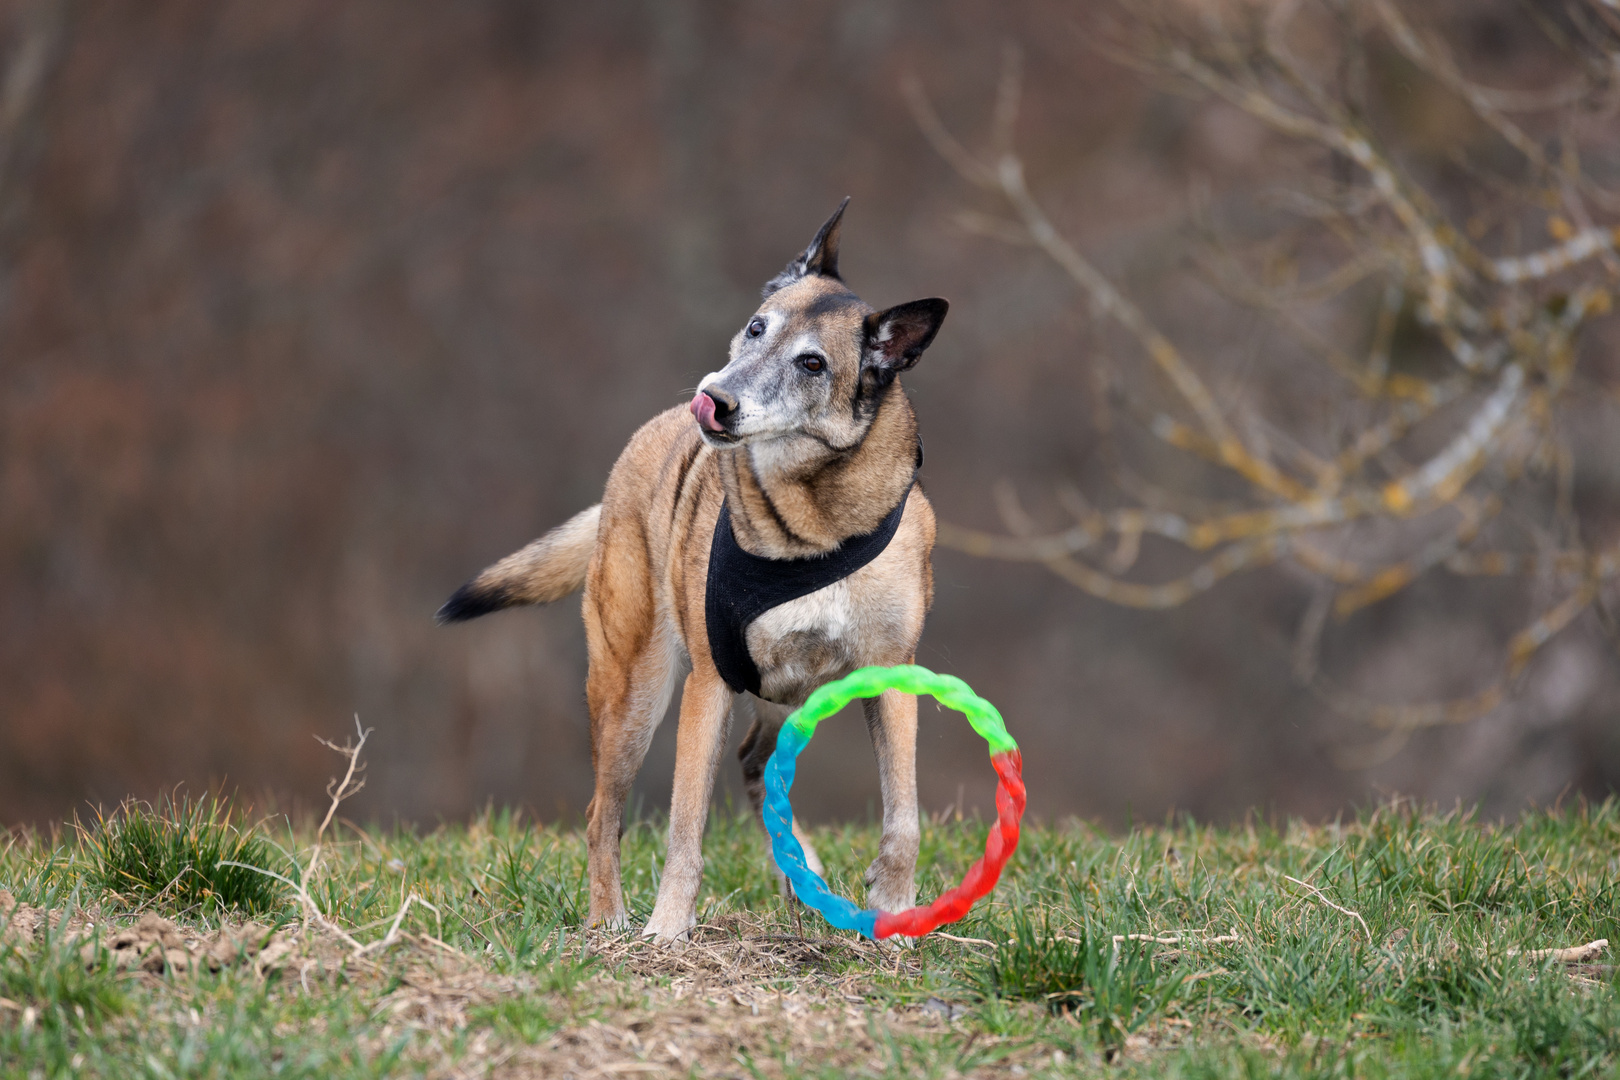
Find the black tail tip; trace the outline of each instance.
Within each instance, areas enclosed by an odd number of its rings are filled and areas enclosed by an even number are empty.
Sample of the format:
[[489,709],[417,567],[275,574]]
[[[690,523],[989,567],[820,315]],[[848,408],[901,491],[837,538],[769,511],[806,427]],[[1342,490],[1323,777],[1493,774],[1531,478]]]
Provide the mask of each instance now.
[[479,588],[475,582],[469,582],[459,588],[435,613],[435,622],[441,625],[467,621],[509,607],[509,599],[505,589]]

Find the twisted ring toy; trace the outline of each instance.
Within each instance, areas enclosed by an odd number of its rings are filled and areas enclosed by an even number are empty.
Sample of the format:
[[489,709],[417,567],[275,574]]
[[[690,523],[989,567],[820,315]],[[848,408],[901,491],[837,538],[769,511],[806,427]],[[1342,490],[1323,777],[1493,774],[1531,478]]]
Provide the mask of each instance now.
[[[975,901],[992,891],[1007,860],[1016,848],[1026,795],[1021,773],[1021,754],[994,705],[977,696],[961,679],[911,664],[892,667],[865,667],[819,688],[785,721],[764,773],[765,793],[763,815],[776,863],[789,879],[798,898],[821,913],[831,925],[879,940],[896,934],[917,937],[963,917]],[[823,879],[808,867],[802,846],[791,831],[792,813],[788,796],[794,777],[797,757],[810,740],[818,724],[856,698],[873,698],[890,689],[912,694],[932,696],[943,705],[965,714],[970,724],[989,744],[991,763],[998,776],[996,803],[998,816],[987,837],[984,856],[970,867],[960,885],[941,894],[933,903],[893,913],[873,909],[859,910],[848,900],[831,893]]]

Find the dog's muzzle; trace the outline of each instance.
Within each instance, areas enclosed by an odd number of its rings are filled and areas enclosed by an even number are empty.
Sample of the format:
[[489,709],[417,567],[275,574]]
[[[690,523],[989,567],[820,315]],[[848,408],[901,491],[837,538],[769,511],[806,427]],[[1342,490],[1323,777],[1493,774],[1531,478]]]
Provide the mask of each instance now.
[[710,388],[697,393],[691,402],[690,410],[703,430],[719,434],[728,434],[726,422],[736,411],[737,401],[731,394],[717,388]]

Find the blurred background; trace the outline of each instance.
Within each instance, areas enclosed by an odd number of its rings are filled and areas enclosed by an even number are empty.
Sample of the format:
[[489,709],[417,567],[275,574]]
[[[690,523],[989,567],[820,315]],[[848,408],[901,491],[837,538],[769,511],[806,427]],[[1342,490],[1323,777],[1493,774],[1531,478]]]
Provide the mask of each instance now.
[[[350,0],[9,0],[0,6],[0,796],[0,824],[46,823],[129,796],[216,785],[285,806],[317,803],[339,760],[315,741],[371,725],[368,784],[347,815],[433,824],[495,804],[577,820],[590,795],[584,644],[576,600],[440,629],[431,613],[463,579],[597,500],[611,464],[638,424],[687,398],[757,303],[758,289],[848,194],[841,265],[850,285],[874,306],[941,294],[953,307],[938,341],[906,380],[928,447],[923,482],[943,520],[999,531],[995,493],[1010,483],[1038,518],[1062,523],[1052,492],[1073,481],[1096,500],[1112,466],[1098,422],[1098,315],[1065,274],[1037,253],[958,225],[979,197],[921,135],[900,83],[915,77],[943,120],[971,144],[987,130],[1007,43],[1022,54],[1024,91],[1015,134],[1030,184],[1059,228],[1186,349],[1224,358],[1222,393],[1240,394],[1267,341],[1255,312],[1224,301],[1195,265],[1204,220],[1264,228],[1269,190],[1318,164],[1233,107],[1185,91],[1099,47],[1091,5],[1034,0],[772,0],[617,2]],[[1606,795],[1620,776],[1620,664],[1594,613],[1575,619],[1533,659],[1507,703],[1480,718],[1421,732],[1368,769],[1345,764],[1358,723],[1290,675],[1309,585],[1284,568],[1237,576],[1175,609],[1132,611],[1074,590],[1042,568],[941,550],[920,663],[960,675],[1000,707],[1024,749],[1033,812],[1122,822],[1182,811],[1221,821],[1255,811],[1322,818],[1393,792],[1500,813],[1577,794]],[[1356,685],[1399,698],[1462,694],[1490,679],[1535,605],[1497,587],[1439,576],[1375,607],[1328,638]],[[1536,30],[1556,5],[1504,0],[1424,7],[1460,62],[1500,83],[1539,86],[1560,73]],[[878,789],[862,723],[846,716],[807,750],[796,801],[812,821],[872,813]],[[925,811],[990,805],[982,745],[959,718],[924,705],[919,771]],[[1575,487],[1592,542],[1614,543],[1620,478],[1611,418],[1586,420],[1591,452]],[[1400,133],[1438,153],[1460,135],[1443,86],[1396,73]],[[665,724],[637,784],[648,811],[668,804],[674,723]],[[1579,343],[1580,361],[1612,396],[1613,320],[1598,320]],[[738,798],[737,766],[727,756],[717,799]],[[1269,414],[1287,420],[1296,399],[1271,395]]]

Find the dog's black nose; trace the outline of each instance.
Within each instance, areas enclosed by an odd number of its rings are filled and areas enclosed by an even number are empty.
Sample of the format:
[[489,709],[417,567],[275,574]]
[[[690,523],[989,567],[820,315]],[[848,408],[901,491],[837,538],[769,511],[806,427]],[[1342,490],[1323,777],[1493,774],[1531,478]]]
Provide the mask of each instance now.
[[716,419],[723,422],[735,411],[738,405],[738,401],[732,394],[717,386],[712,386],[705,389],[704,393],[714,402],[714,414]]

